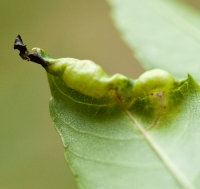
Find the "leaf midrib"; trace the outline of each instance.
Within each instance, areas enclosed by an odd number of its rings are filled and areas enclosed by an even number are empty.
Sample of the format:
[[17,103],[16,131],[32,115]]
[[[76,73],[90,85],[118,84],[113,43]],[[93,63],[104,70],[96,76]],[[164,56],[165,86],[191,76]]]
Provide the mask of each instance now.
[[179,185],[185,189],[195,189],[194,185],[188,179],[178,168],[170,159],[164,152],[157,143],[151,136],[142,126],[137,120],[127,109],[123,108],[126,114],[127,115],[142,134],[148,143],[161,160],[163,163],[173,176],[175,178]]

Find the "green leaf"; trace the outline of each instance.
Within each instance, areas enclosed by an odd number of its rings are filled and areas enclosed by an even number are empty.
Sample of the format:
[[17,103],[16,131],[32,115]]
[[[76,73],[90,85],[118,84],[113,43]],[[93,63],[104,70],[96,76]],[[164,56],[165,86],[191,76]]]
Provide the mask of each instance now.
[[200,121],[199,117],[200,113],[200,89],[197,83],[189,75],[187,80],[183,81],[172,90],[161,92],[155,92],[132,99],[131,103],[125,107],[112,90],[103,98],[97,99],[84,95],[68,87],[61,78],[48,74],[48,77],[52,95],[50,102],[50,112],[56,128],[61,137],[65,150],[65,157],[75,177],[79,188],[84,189],[131,189],[135,188],[144,189],[153,189],[157,188],[168,189],[189,189],[200,188],[200,126]]
[[122,0],[107,0],[112,6],[112,17],[115,22],[116,27],[120,30],[125,41],[135,53],[135,55],[147,69],[156,68],[160,68],[169,71],[174,76],[178,78],[185,78],[187,72],[191,74],[200,82],[199,66],[200,60],[200,12],[179,0]]

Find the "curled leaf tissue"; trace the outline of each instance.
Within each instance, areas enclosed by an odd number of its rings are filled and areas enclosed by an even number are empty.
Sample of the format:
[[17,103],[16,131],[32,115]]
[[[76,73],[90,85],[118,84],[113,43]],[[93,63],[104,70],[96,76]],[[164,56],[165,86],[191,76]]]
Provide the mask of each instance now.
[[159,69],[155,69],[148,71],[141,75],[138,79],[134,80],[125,76],[121,74],[115,74],[111,76],[107,75],[101,67],[92,61],[88,60],[80,60],[73,58],[64,58],[54,59],[49,56],[45,51],[40,48],[33,48],[34,52],[29,54],[29,52],[24,44],[20,35],[15,38],[14,49],[19,49],[21,58],[25,60],[34,62],[39,64],[43,66],[48,73],[52,75],[61,77],[65,84],[71,88],[83,94],[90,96],[94,98],[100,98],[106,95],[109,91],[113,89],[119,95],[124,98],[133,98],[137,97],[146,92],[164,91],[174,87],[177,83],[171,75],[166,71]]

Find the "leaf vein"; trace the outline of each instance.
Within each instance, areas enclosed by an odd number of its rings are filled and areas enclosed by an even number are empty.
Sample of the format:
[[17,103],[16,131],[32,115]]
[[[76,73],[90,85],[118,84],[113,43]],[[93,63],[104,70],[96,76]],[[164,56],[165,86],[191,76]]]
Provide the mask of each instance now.
[[134,163],[135,164],[131,163],[121,162],[117,161],[113,161],[113,158],[112,161],[104,161],[100,159],[96,159],[87,157],[84,156],[71,151],[72,150],[67,149],[68,152],[81,159],[87,160],[88,161],[92,161],[98,163],[105,164],[113,166],[125,167],[132,168],[145,169],[149,168],[147,169],[152,169],[152,166],[156,168],[160,168],[163,166],[161,166],[157,163],[146,164]]
[[137,136],[136,138],[136,136],[128,138],[116,138],[108,137],[100,135],[97,135],[91,132],[87,132],[76,128],[72,126],[71,125],[72,121],[71,123],[67,123],[65,120],[64,123],[65,124],[70,128],[78,133],[89,135],[100,138],[108,140],[124,141],[125,141],[137,139],[143,139],[142,134],[141,136]]
[[106,104],[98,104],[86,103],[79,101],[75,100],[75,99],[68,95],[59,88],[56,83],[54,79],[54,76],[53,78],[53,82],[55,86],[61,94],[65,96],[76,103],[77,103],[90,106],[105,107],[114,105],[114,103]]

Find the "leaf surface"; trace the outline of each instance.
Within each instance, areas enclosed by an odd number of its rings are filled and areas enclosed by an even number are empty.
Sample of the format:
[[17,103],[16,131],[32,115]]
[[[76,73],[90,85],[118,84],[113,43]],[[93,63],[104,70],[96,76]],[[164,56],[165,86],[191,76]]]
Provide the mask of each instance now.
[[185,78],[187,73],[192,74],[199,83],[200,81],[199,69],[200,57],[200,15],[199,11],[180,1],[176,0],[168,0],[164,1],[158,0],[123,0],[125,1],[117,0],[108,0],[112,7],[112,17],[123,38],[133,51],[135,55],[147,69],[157,68],[161,68],[168,71],[177,78]]
[[115,95],[114,91],[110,91],[104,98],[96,99],[81,94],[66,86],[62,79],[48,74],[48,77],[52,95],[50,102],[50,112],[56,128],[61,137],[65,150],[65,157],[75,177],[79,188],[84,189],[120,189],[124,188],[129,189],[137,188],[144,189],[153,189],[157,188],[168,189],[189,189],[200,188],[200,128],[199,111],[200,101],[200,90],[198,84],[190,77],[172,90],[161,93],[148,94],[132,100],[128,105],[124,106],[121,102]]

